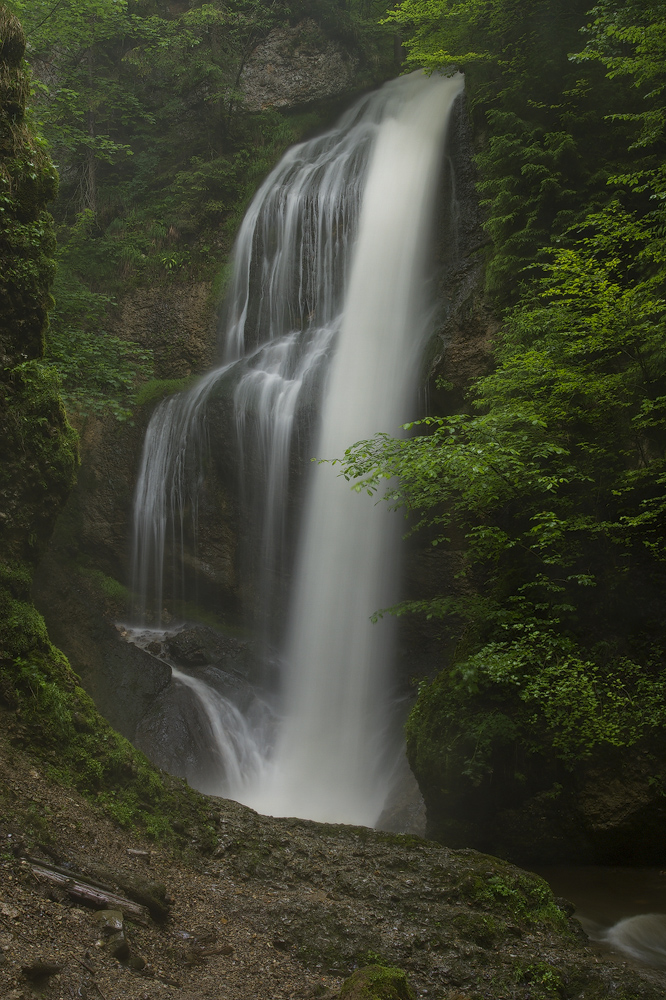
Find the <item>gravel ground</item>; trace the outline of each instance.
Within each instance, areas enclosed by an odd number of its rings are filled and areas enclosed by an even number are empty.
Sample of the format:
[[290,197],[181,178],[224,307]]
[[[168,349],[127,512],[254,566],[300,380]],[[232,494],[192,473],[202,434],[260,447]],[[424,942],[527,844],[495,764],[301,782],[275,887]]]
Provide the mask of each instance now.
[[[192,851],[179,855],[120,829],[76,793],[52,784],[32,759],[0,733],[0,997],[15,1000],[89,998],[108,1000],[239,1000],[337,997],[343,979],[356,967],[377,962],[403,967],[418,996],[429,1000],[547,1000],[554,998],[657,1000],[666,996],[666,974],[629,968],[589,949],[565,902],[557,909],[542,881],[500,861],[469,851],[455,852],[417,838],[378,833],[367,829],[265,818],[235,803],[210,799],[210,819],[218,831],[217,846],[209,858]],[[37,859],[109,886],[122,896],[166,898],[168,915],[162,919],[125,914],[121,932],[102,925],[114,921],[87,905],[32,870]]]
[[[218,864],[212,872],[195,861],[190,863],[121,830],[99,814],[75,792],[51,786],[29,759],[3,742],[0,746],[0,852],[0,996],[17,1000],[42,996],[50,998],[103,998],[107,1000],[187,1000],[277,998],[323,997],[337,990],[341,979],[306,969],[275,937],[275,928],[261,917],[262,907],[274,904],[279,894],[269,889],[264,892],[224,873]],[[171,903],[168,921],[126,919],[124,929],[133,961],[146,966],[137,970],[113,957],[92,909],[71,900],[67,893],[34,875],[29,864],[14,854],[28,853],[46,860],[117,884],[131,877],[165,884]],[[53,975],[38,976],[38,963],[59,968]]]

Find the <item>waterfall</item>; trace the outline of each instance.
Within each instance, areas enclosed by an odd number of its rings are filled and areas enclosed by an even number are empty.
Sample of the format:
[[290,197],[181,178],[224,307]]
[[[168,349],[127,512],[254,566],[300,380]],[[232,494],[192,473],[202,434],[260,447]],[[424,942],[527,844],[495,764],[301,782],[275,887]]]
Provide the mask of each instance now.
[[[223,363],[191,390],[159,405],[147,432],[135,503],[133,576],[137,617],[160,625],[167,575],[173,597],[185,588],[184,566],[188,541],[196,544],[199,494],[209,451],[207,410],[216,394],[231,385],[242,503],[255,521],[257,544],[248,556],[259,613],[255,622],[266,649],[277,644],[282,665],[274,746],[248,774],[230,761],[224,793],[267,813],[373,825],[382,809],[390,770],[387,749],[393,642],[391,622],[370,623],[372,612],[396,599],[398,521],[373,499],[354,493],[331,465],[314,465],[309,471],[304,507],[295,532],[289,528],[289,498],[296,451],[322,458],[340,457],[349,445],[380,430],[394,431],[412,415],[419,359],[431,317],[427,256],[446,126],[463,78],[416,74],[390,82],[358,102],[330,133],[292,148],[258,191],[243,222],[234,253],[233,278],[225,305],[222,341]],[[274,629],[282,595],[291,576],[285,629]],[[308,417],[317,398],[320,416],[314,441]],[[228,755],[241,739],[236,733],[217,752]],[[296,558],[290,573],[291,534],[296,535]]]

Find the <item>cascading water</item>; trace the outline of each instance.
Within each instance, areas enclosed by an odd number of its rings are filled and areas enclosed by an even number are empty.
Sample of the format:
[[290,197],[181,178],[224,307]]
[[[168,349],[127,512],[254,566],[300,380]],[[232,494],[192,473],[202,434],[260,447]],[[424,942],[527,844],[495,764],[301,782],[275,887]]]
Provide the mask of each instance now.
[[288,500],[296,439],[308,438],[307,414],[323,389],[318,439],[303,450],[311,456],[339,457],[352,442],[386,428],[393,431],[410,416],[420,352],[428,331],[427,250],[445,129],[463,77],[413,75],[392,82],[358,102],[330,133],[291,149],[255,195],[238,237],[224,323],[224,362],[193,389],[158,406],[147,433],[135,504],[134,586],[139,620],[159,626],[168,576],[172,598],[184,589],[185,541],[196,537],[198,501],[207,451],[207,408],[219,386],[232,384],[242,497],[256,524],[258,541],[252,559],[264,649],[280,642],[281,677],[274,744],[242,755],[256,763],[244,772],[233,755],[241,737],[225,738],[219,791],[268,813],[373,825],[381,811],[388,784],[387,734],[393,641],[390,622],[370,623],[371,613],[395,599],[397,524],[393,515],[366,497],[354,494],[331,466],[312,466],[298,532],[286,632],[273,629],[276,590],[282,591],[290,570]]

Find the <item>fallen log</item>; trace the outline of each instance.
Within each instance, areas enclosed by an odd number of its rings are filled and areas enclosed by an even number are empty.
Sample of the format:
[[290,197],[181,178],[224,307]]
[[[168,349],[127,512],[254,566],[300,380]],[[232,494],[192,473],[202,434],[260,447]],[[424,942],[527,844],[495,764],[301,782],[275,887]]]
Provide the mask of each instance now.
[[89,875],[78,872],[69,867],[64,867],[24,853],[22,856],[23,861],[28,862],[31,867],[36,866],[41,869],[47,870],[70,878],[74,878],[78,881],[105,891],[114,892],[113,887],[109,884],[104,882]]
[[58,886],[66,892],[73,898],[99,909],[109,908],[122,910],[125,916],[144,922],[148,920],[148,909],[144,906],[134,902],[92,882],[84,876],[48,865],[44,862],[28,861],[33,873],[38,880],[49,882]]

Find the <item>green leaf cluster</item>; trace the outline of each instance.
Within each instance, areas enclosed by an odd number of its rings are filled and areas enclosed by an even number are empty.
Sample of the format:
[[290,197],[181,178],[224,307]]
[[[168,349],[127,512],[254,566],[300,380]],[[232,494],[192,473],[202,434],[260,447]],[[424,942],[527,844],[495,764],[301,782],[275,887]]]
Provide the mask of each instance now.
[[[432,70],[458,68],[465,72],[471,113],[478,138],[477,164],[489,238],[487,288],[501,305],[515,302],[541,247],[563,237],[572,226],[619,195],[628,209],[646,211],[649,199],[664,188],[659,164],[663,163],[663,3],[620,5],[612,0],[590,9],[588,0],[531,0],[527,3],[506,3],[499,0],[426,0],[403,0],[389,16],[407,35],[408,64]],[[630,193],[643,197],[630,203]]]

